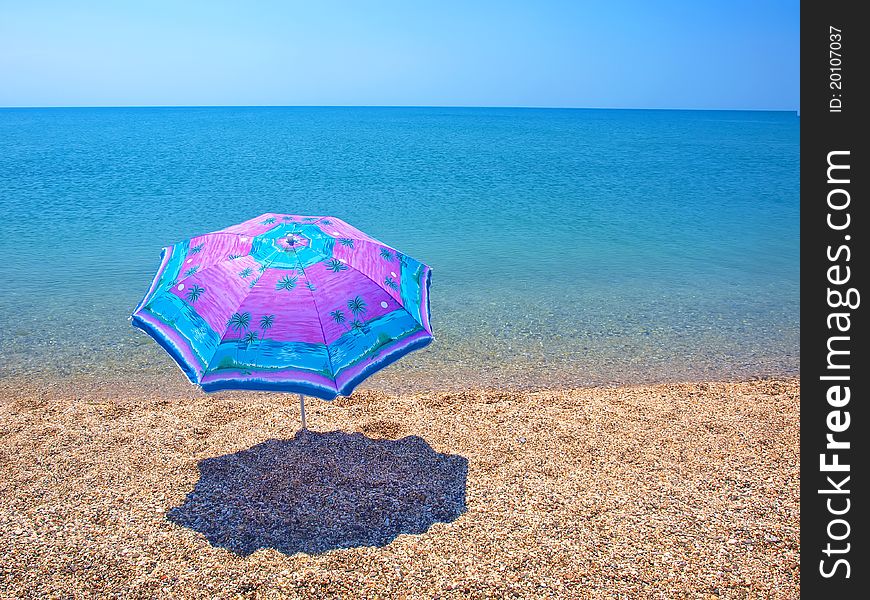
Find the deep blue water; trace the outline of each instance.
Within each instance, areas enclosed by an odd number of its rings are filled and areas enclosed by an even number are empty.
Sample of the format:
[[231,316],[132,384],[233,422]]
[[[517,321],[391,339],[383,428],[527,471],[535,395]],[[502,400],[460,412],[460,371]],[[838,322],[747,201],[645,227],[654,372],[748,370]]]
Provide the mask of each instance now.
[[794,113],[761,112],[414,108],[126,108],[122,109],[0,109],[0,376],[28,373],[69,375],[85,370],[107,375],[183,377],[164,352],[126,321],[156,271],[161,246],[271,211],[339,217],[434,268],[431,303],[436,342],[375,377],[372,385],[547,384],[621,383],[797,373],[799,364],[799,120]]

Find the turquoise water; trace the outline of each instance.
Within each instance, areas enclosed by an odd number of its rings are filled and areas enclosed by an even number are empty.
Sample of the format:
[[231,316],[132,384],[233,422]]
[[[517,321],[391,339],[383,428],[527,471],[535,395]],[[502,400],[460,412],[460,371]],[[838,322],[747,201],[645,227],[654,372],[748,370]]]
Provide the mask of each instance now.
[[410,386],[592,384],[796,374],[799,366],[799,120],[794,113],[750,112],[411,108],[135,108],[127,109],[0,109],[0,356],[0,377],[27,374],[66,376],[84,371],[108,377],[183,377],[157,345],[130,326],[127,318],[148,287],[164,245],[271,211],[339,217],[433,267],[431,304],[436,343],[378,374],[370,384],[376,387]]

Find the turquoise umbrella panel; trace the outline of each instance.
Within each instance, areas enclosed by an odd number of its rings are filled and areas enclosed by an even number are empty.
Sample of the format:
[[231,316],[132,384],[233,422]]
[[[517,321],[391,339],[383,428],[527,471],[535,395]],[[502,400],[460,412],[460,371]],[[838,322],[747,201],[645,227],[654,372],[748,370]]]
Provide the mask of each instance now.
[[413,350],[427,345],[431,340],[428,291],[432,269],[335,218],[270,214],[165,248],[158,273],[133,318],[133,324],[149,333],[172,355],[190,379],[208,391],[223,389],[267,389],[305,393],[327,399],[349,392],[367,376]]

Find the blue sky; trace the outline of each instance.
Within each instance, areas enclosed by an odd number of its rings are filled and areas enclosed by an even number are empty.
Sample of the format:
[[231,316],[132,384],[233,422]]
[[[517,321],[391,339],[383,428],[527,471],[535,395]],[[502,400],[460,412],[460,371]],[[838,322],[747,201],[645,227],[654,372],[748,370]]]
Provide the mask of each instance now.
[[773,109],[799,109],[799,1],[605,1],[490,0],[388,1],[169,1],[109,2],[0,0],[0,106],[230,105],[390,105]]

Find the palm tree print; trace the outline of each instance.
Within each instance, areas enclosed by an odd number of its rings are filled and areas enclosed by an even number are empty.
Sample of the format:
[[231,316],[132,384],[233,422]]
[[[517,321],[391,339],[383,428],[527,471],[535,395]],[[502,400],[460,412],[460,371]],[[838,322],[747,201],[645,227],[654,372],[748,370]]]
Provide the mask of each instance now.
[[353,299],[349,300],[347,304],[349,310],[356,316],[364,315],[367,310],[367,303],[360,297],[358,296]]
[[205,290],[201,287],[195,284],[194,284],[188,292],[186,296],[188,301],[192,303],[196,302],[201,296]]
[[281,218],[285,221],[292,221],[293,219],[293,217],[288,215],[286,215]]
[[255,357],[255,363],[259,357],[260,347],[262,346],[262,342],[266,339],[266,334],[268,329],[272,328],[274,322],[275,314],[268,315],[263,315],[259,322],[260,329],[262,330],[262,333]]
[[246,346],[249,346],[258,339],[258,334],[250,330],[242,339]]
[[275,223],[277,219],[273,217],[269,217],[262,222],[262,224],[266,225],[270,224]]
[[348,269],[347,265],[346,265],[337,259],[332,259],[327,262],[327,268],[336,273]]
[[361,330],[364,328],[364,324],[361,321],[357,320],[353,320],[351,324],[351,329],[357,330]]
[[240,277],[245,278],[249,277],[253,272],[251,268],[244,268],[239,274]]
[[354,240],[349,238],[341,238],[338,240],[340,244],[346,247],[348,247],[352,249],[354,248]]
[[298,276],[295,275],[293,276],[286,275],[276,283],[276,290],[280,290],[284,289],[288,291],[294,289],[298,280]]
[[238,254],[231,254],[227,257],[229,261],[230,260],[235,260],[242,257]]
[[262,264],[258,267],[258,271],[261,273],[263,272],[267,269],[267,265],[263,264]]
[[187,277],[194,275],[199,269],[199,266],[194,266],[185,271],[184,276]]
[[333,223],[329,220],[325,219],[321,221],[322,224],[326,225],[330,225]]
[[316,287],[315,286],[311,281],[307,281],[306,284],[307,289],[308,289],[311,291],[316,291]]
[[338,324],[344,323],[346,319],[345,315],[342,310],[338,309],[331,312],[330,311],[330,315],[334,321]]
[[381,248],[380,253],[381,257],[388,261],[392,261],[393,257],[392,253],[387,249],[385,248]]
[[202,243],[191,248],[191,252],[192,254],[196,254],[200,252],[204,248],[204,244]]
[[384,284],[388,287],[394,290],[398,289],[398,285],[396,281],[390,277],[386,277],[384,281]]
[[243,313],[234,313],[228,321],[227,326],[232,328],[237,331],[248,328],[250,321],[251,315],[247,312]]

